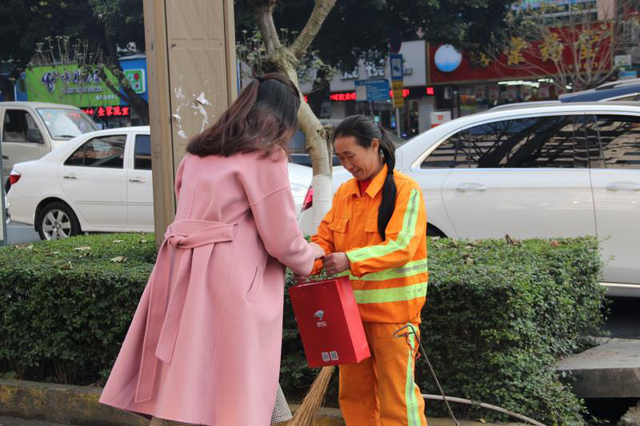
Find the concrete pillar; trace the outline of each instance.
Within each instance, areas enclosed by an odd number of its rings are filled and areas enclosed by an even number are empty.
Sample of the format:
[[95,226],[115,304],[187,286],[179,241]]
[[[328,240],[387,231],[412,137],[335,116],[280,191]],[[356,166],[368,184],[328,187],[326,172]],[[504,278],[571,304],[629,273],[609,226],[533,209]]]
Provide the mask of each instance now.
[[153,168],[155,232],[158,245],[162,240],[167,226],[173,220],[175,212],[175,198],[173,188],[176,170],[185,153],[185,148],[189,140],[210,125],[230,104],[237,94],[233,0],[144,0],[145,34],[149,81],[149,104]]

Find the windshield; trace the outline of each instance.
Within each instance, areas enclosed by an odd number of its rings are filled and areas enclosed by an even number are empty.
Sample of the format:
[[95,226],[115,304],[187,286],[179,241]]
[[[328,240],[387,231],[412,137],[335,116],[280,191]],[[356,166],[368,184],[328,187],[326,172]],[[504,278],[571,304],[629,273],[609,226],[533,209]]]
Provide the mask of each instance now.
[[38,108],[37,111],[43,120],[52,139],[70,139],[85,133],[99,130],[96,124],[87,115],[80,111],[61,108]]

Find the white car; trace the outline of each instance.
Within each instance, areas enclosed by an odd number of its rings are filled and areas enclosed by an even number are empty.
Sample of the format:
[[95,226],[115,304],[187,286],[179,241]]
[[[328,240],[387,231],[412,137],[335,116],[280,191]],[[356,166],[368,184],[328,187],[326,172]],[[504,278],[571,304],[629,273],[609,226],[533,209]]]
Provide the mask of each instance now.
[[[15,164],[10,176],[11,186],[7,198],[11,220],[25,224],[34,225],[41,238],[47,240],[67,237],[84,232],[133,232],[144,231],[153,232],[154,224],[150,137],[149,126],[103,130],[81,135],[38,160]],[[300,211],[304,197],[311,182],[312,172],[311,168],[289,163],[289,175],[296,208]]]
[[65,143],[72,138],[81,134],[98,130],[99,128],[93,120],[76,107],[68,105],[34,102],[0,102],[0,121],[2,128],[0,139],[2,146],[3,187],[8,191],[7,179],[14,163],[38,159]]
[[[640,102],[626,103],[577,103],[545,105],[490,111],[460,118],[438,126],[412,139],[397,150],[397,169],[415,179],[423,189],[428,218],[427,234],[462,239],[502,238],[507,234],[516,239],[570,237],[596,235],[601,242],[602,255],[606,263],[603,280],[610,295],[640,296]],[[333,170],[333,190],[352,177],[345,169],[339,167]],[[303,233],[312,234],[310,210],[304,210],[300,220]]]

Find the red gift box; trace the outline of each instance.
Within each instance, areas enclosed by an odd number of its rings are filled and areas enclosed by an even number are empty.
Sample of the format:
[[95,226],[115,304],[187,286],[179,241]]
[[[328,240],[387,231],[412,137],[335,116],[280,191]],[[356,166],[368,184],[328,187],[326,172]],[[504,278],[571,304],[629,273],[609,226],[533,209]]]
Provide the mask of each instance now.
[[355,364],[369,357],[370,353],[363,326],[350,282],[347,277],[340,277],[331,279],[300,284],[289,288],[290,297],[297,322],[307,360],[310,367],[319,367],[331,365],[350,364]]

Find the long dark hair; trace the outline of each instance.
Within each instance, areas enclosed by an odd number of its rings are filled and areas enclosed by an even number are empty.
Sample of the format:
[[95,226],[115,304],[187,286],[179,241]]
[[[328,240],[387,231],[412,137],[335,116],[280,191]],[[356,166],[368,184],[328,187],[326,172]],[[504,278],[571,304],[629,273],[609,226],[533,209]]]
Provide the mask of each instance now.
[[333,141],[340,137],[347,137],[351,136],[355,137],[359,145],[366,148],[370,148],[373,139],[379,139],[379,149],[383,157],[384,163],[388,166],[387,175],[382,190],[382,199],[378,213],[378,232],[382,239],[386,240],[386,235],[385,231],[388,224],[394,211],[396,199],[397,191],[393,174],[395,165],[395,146],[391,141],[383,128],[374,123],[373,120],[363,115],[354,115],[343,120],[336,128],[333,135]]
[[242,91],[238,97],[213,125],[192,139],[187,146],[187,152],[202,157],[210,155],[214,155],[227,157],[237,153],[247,153],[261,150],[268,154],[279,150],[286,152],[286,144],[294,135],[298,121],[297,117],[301,101],[298,90],[291,80],[281,73],[269,73],[254,80]]

